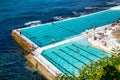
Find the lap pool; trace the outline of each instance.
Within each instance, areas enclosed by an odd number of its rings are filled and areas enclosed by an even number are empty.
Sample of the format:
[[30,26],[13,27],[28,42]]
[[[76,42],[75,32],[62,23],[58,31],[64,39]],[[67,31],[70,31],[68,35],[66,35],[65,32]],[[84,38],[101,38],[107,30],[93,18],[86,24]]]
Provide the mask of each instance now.
[[40,47],[46,46],[50,44],[51,44],[51,39],[53,38],[55,39],[55,43],[59,42],[60,41],[65,40],[65,39],[79,34],[87,29],[89,29],[93,28],[93,25],[96,25],[97,27],[109,24],[119,19],[120,17],[120,10],[115,10],[109,9],[111,10],[108,10],[101,12],[86,16],[82,17],[80,17],[68,20],[56,22],[54,24],[50,23],[39,26],[28,28],[23,29],[22,28],[21,33],[24,35],[29,39]]
[[[81,39],[77,41],[70,42],[56,47],[43,51],[42,56],[44,57],[56,67],[62,72],[67,75],[72,75],[70,74],[75,73],[76,77],[77,76],[79,75],[78,68],[82,68],[82,66],[87,65],[88,65],[92,62],[94,62],[100,60],[100,59],[105,57],[107,56],[111,56],[110,54],[97,49],[90,46],[88,41],[84,38],[82,39]],[[76,51],[77,49],[77,53]]]

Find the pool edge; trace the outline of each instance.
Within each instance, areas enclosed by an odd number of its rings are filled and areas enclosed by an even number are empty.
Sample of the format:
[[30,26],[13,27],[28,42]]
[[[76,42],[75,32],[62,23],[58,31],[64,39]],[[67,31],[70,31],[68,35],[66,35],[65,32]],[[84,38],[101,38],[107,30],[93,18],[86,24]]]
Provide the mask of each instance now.
[[[48,80],[53,80],[57,77],[54,75],[48,70],[43,66],[45,65],[43,65],[37,61],[34,57],[34,54],[33,56],[31,52],[30,54],[25,55],[25,58],[33,64],[33,66],[37,68]],[[26,51],[30,51],[31,45],[30,43],[26,43],[28,42],[20,36],[20,35],[15,32],[15,30],[12,30],[12,34],[11,35],[16,42]],[[25,54],[26,54],[26,53],[25,52]]]

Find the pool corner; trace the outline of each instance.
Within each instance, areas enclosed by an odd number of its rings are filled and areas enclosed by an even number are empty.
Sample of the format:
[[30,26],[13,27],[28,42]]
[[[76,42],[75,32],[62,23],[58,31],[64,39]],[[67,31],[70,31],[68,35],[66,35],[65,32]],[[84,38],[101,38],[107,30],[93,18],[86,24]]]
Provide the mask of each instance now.
[[31,55],[34,53],[30,52],[29,52],[31,48],[31,43],[30,43],[22,37],[20,33],[16,30],[12,30],[12,34],[11,34],[13,38],[25,51],[25,53],[24,53],[27,60],[31,62],[33,65],[34,66],[40,71],[41,71],[42,74],[49,80],[53,80],[57,77],[54,75],[47,69],[46,68],[44,65],[39,62],[38,63],[38,59],[37,61],[34,55]]

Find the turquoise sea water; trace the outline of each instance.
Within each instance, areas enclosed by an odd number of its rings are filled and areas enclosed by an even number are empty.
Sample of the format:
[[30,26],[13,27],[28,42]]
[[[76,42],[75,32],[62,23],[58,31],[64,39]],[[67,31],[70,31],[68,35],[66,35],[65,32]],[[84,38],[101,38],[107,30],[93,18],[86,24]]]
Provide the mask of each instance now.
[[69,37],[75,36],[75,35],[79,34],[87,29],[89,29],[93,28],[94,25],[98,26],[97,27],[109,24],[119,19],[120,17],[120,10],[107,10],[109,11],[105,11],[100,13],[94,14],[84,17],[76,18],[71,20],[67,20],[65,21],[48,24],[45,25],[32,28],[25,29],[21,30],[22,34],[24,35],[39,46],[41,47],[44,46],[48,45],[52,43],[51,40],[53,38],[55,39],[55,43],[63,40]]
[[[107,56],[111,56],[110,54],[97,49],[90,46],[89,42],[85,39],[83,38],[76,42],[77,41],[73,42],[70,42],[56,47],[46,50],[42,53],[42,57],[43,56],[55,66],[61,71],[65,74],[68,75],[72,75],[70,74],[75,73],[76,77],[77,76],[79,75],[78,68],[82,68],[82,66],[87,65],[88,65],[92,62],[94,62],[100,60],[100,59],[105,57]],[[78,52],[75,51],[78,50]]]

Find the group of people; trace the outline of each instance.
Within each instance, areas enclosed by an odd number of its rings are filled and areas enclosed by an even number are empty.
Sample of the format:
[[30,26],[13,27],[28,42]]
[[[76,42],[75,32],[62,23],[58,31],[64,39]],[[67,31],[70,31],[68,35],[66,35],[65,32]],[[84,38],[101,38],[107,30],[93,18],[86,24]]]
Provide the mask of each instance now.
[[120,25],[120,19],[118,19],[118,20],[112,23],[111,26],[112,27],[116,25]]
[[[114,22],[109,27],[106,27],[103,29],[103,31],[102,30],[97,32],[97,34],[95,34],[95,27],[93,29],[94,30],[94,33],[95,35],[94,36],[95,38],[98,39],[104,46],[107,46],[107,42],[104,40],[107,39],[107,37],[110,33],[107,33],[107,32],[112,32],[115,28],[116,25],[120,26],[120,19],[118,19],[117,21]],[[102,32],[101,31],[102,31]]]

